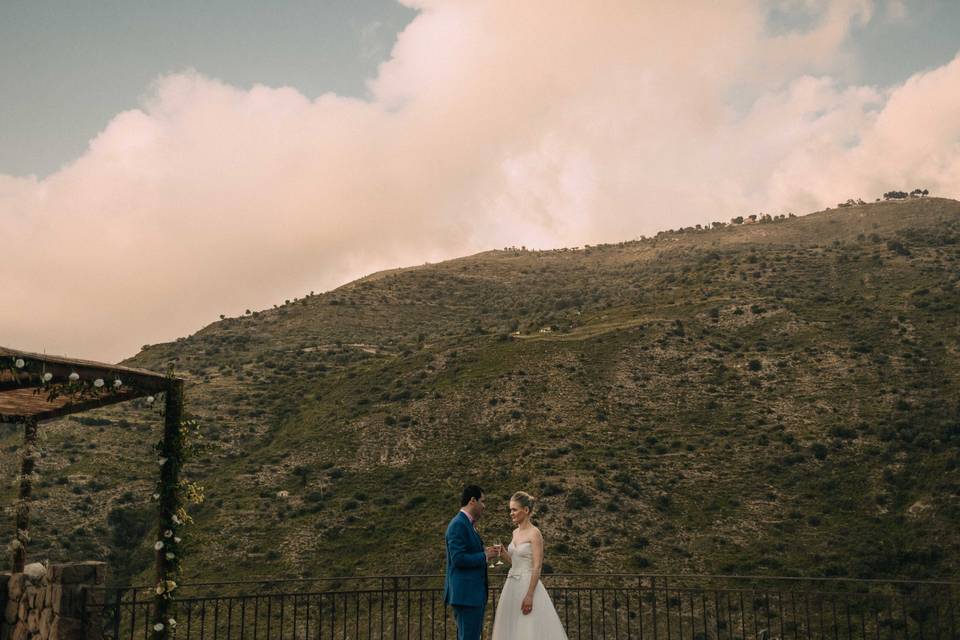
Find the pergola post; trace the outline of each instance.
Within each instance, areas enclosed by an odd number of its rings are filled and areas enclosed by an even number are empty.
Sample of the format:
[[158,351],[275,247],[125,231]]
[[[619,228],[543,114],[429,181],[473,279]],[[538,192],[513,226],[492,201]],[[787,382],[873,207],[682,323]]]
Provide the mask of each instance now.
[[[175,516],[178,506],[177,494],[181,463],[180,456],[182,441],[181,425],[183,409],[183,381],[171,378],[165,396],[165,413],[164,434],[160,454],[165,460],[160,469],[160,480],[157,540],[166,542],[164,546],[156,550],[155,563],[156,583],[162,585],[175,577],[178,559],[168,559],[167,556],[173,537],[168,538],[163,535],[167,531],[177,532]],[[154,620],[164,622],[162,630],[154,630],[153,635],[155,639],[168,637],[169,627],[166,623],[170,616],[170,598],[159,592],[154,601]]]
[[24,429],[24,446],[22,451],[18,500],[15,511],[15,529],[11,557],[11,571],[18,574],[23,571],[26,560],[26,546],[29,540],[29,507],[32,491],[32,476],[36,464],[38,424],[35,419],[28,418],[23,421]]

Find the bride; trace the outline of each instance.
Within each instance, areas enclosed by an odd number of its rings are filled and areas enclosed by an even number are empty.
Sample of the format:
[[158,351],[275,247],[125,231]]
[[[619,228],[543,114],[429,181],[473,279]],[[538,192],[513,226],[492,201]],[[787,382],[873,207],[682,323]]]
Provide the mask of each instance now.
[[509,504],[511,521],[516,525],[510,545],[505,550],[502,545],[498,548],[502,558],[511,564],[495,613],[492,640],[567,640],[566,635],[558,615],[543,584],[539,581],[543,558],[543,538],[541,532],[530,522],[535,498],[524,492],[517,492],[512,496]]

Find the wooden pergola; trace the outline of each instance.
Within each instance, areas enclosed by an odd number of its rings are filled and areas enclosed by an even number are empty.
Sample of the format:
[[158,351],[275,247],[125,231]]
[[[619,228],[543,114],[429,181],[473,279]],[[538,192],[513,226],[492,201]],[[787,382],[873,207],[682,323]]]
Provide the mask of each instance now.
[[[26,562],[32,482],[36,467],[38,423],[89,410],[135,399],[163,394],[165,403],[163,452],[178,450],[183,406],[183,379],[145,370],[97,362],[25,352],[0,346],[0,423],[18,423],[23,425],[24,439],[19,478],[19,493],[15,511],[15,530],[11,556],[11,571],[21,572]],[[169,492],[162,492],[159,502],[159,528],[166,528],[176,507],[176,498]],[[173,487],[177,485],[179,464],[161,465],[161,485]],[[163,552],[158,550],[156,562],[158,580],[163,580],[168,568]]]

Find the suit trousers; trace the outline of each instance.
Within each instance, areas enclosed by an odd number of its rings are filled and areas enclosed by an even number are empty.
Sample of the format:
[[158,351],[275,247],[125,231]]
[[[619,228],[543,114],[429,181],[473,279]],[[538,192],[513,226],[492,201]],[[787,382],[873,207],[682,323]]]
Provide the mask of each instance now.
[[485,608],[485,606],[474,607],[453,605],[453,610],[457,628],[457,640],[480,640],[482,631]]

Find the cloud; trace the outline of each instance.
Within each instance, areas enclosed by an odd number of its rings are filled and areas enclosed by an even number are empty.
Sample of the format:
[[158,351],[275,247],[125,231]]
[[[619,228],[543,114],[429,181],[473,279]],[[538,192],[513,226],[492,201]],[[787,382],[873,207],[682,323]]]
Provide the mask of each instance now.
[[221,313],[234,314],[333,286],[378,269],[437,260],[504,245],[557,246],[623,240],[669,228],[755,212],[810,211],[849,197],[870,197],[892,188],[922,187],[955,198],[960,180],[960,58],[893,88],[844,85],[845,39],[851,28],[863,28],[874,10],[871,2],[807,2],[815,18],[807,29],[769,33],[764,5],[748,0],[690,3],[599,0],[591,3],[421,0],[409,3],[420,10],[370,83],[369,100],[326,94],[312,99],[291,88],[259,86],[240,90],[194,71],[163,76],[150,89],[139,108],[116,115],[76,161],[43,180],[0,175],[0,225],[7,254],[0,310],[0,344],[112,360],[133,354],[140,345],[191,333]]

